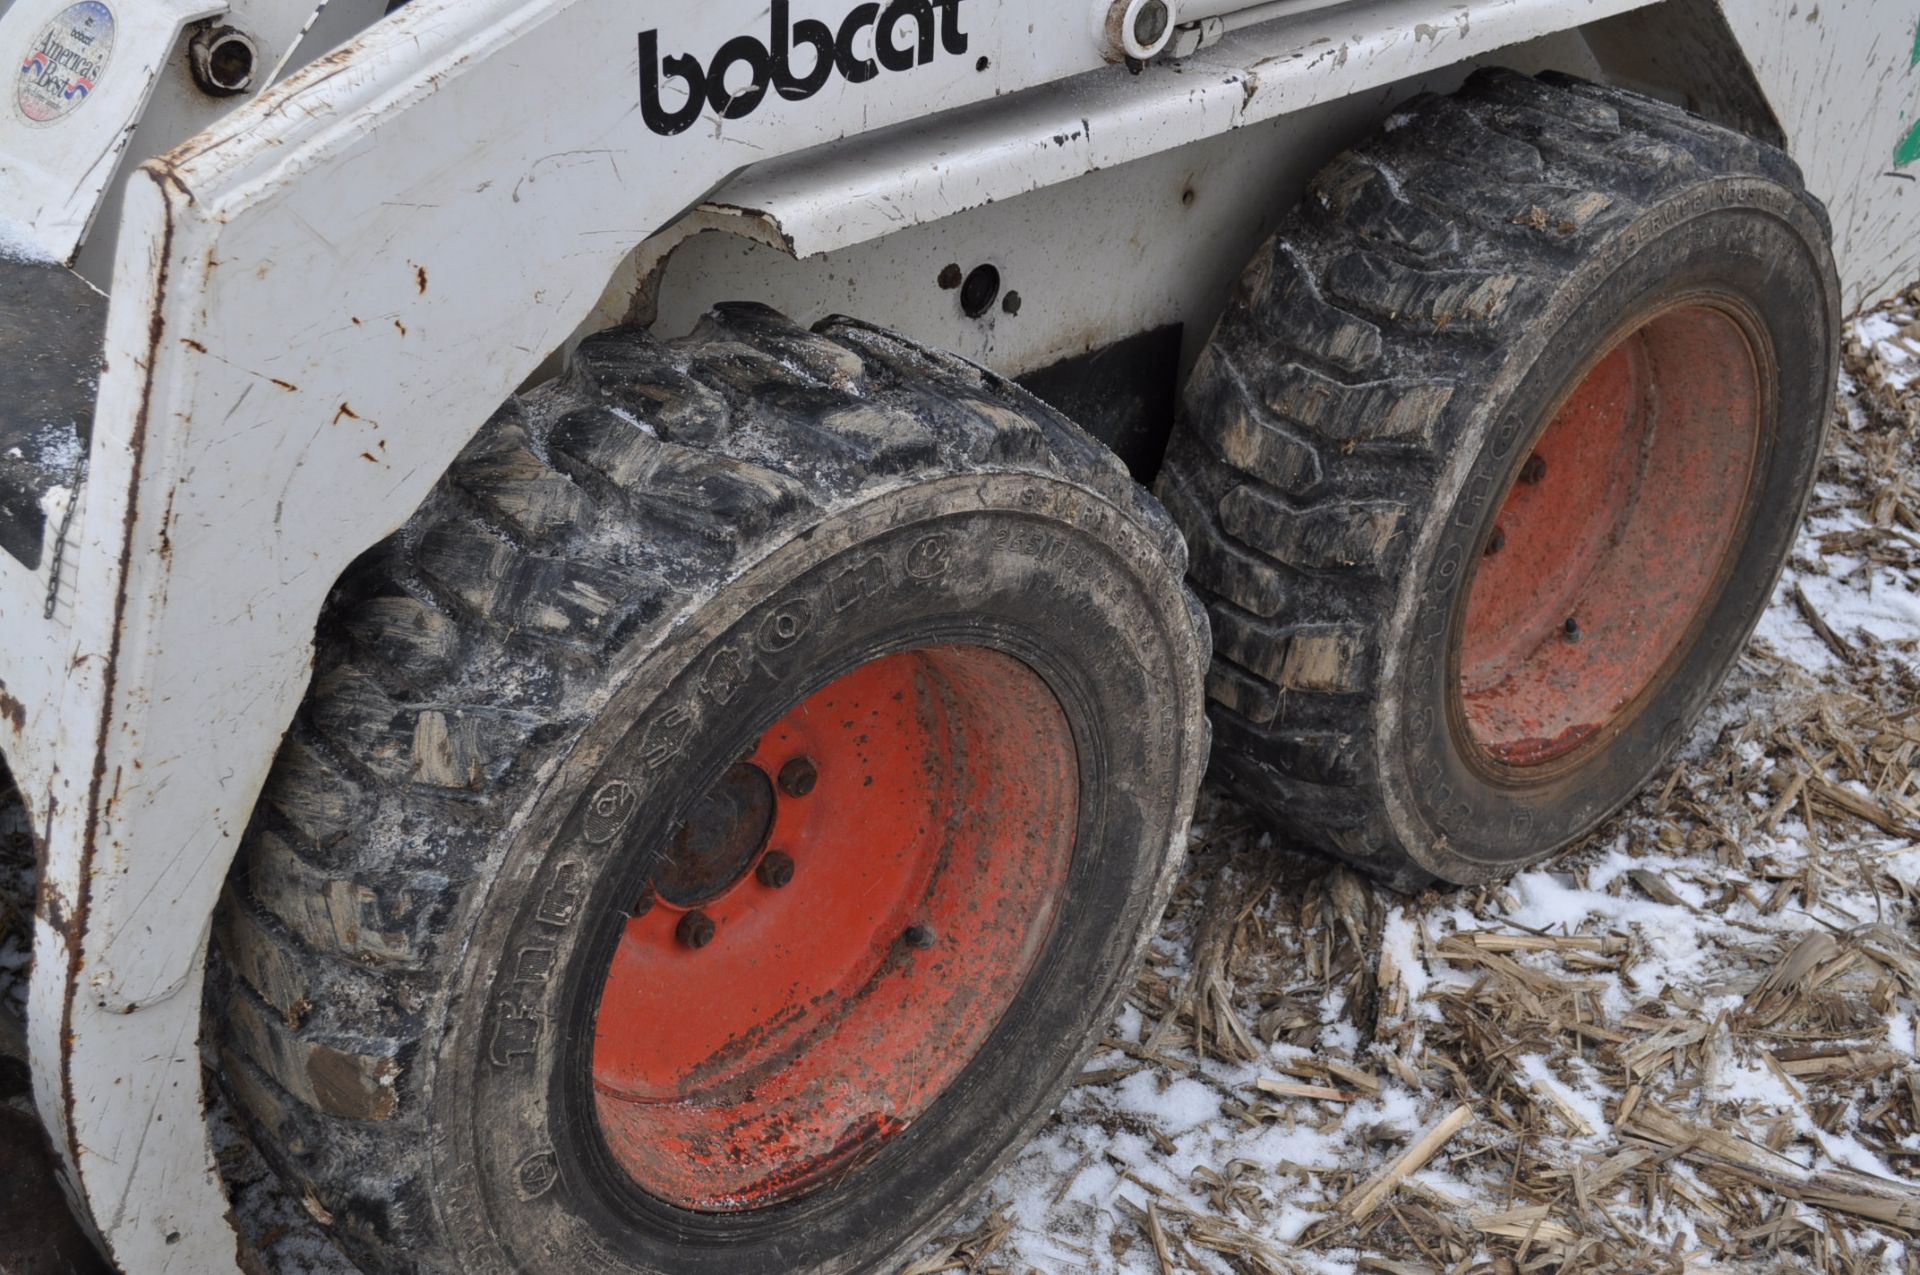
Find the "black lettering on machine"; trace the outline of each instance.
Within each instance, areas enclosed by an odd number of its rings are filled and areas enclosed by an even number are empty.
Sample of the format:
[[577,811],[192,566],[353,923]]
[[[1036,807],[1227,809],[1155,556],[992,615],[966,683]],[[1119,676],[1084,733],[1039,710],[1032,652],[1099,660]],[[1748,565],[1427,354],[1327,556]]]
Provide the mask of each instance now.
[[[962,0],[893,0],[883,6],[870,0],[849,10],[835,27],[817,18],[790,19],[791,0],[771,0],[769,41],[745,34],[726,40],[704,66],[698,57],[684,53],[661,56],[658,29],[639,33],[639,86],[643,120],[653,132],[668,137],[688,130],[709,106],[723,119],[740,119],[756,111],[771,90],[787,101],[803,101],[817,94],[836,73],[853,85],[869,82],[884,72],[902,72],[930,64],[938,54],[959,55],[968,51],[969,37],[960,28]],[[663,100],[663,88],[675,81],[684,89],[685,99],[672,107]]]

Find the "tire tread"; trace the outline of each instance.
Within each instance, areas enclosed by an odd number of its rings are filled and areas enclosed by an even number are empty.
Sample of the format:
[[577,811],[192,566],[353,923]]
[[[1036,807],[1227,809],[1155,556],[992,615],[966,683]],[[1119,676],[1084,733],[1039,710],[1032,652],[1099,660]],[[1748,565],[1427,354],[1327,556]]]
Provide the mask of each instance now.
[[230,1094],[268,1155],[359,1264],[374,1272],[458,1271],[457,1245],[427,1205],[426,1056],[450,994],[467,902],[497,864],[501,834],[549,760],[567,747],[619,651],[657,639],[758,555],[837,508],[899,483],[997,469],[1062,478],[1097,490],[1164,549],[1176,578],[1186,564],[1179,531],[1113,456],[1025,391],[960,359],[921,349],[869,325],[835,318],[810,331],[761,306],[720,306],[688,337],[668,343],[630,326],[586,338],[557,381],[512,399],[484,425],[411,521],[344,576],[321,622],[317,675],[269,778],[216,923],[208,1007],[219,1019]]
[[1448,454],[1477,406],[1475,370],[1516,335],[1561,272],[1643,208],[1705,175],[1748,174],[1799,187],[1799,171],[1775,149],[1645,97],[1565,77],[1479,71],[1456,96],[1415,98],[1387,121],[1385,130],[1333,161],[1310,186],[1310,196],[1250,264],[1188,383],[1158,492],[1189,540],[1192,583],[1212,614],[1217,654],[1208,683],[1215,726],[1214,771],[1286,832],[1406,888],[1433,880],[1385,830],[1369,725],[1398,570],[1417,529],[1433,515],[1438,457]]

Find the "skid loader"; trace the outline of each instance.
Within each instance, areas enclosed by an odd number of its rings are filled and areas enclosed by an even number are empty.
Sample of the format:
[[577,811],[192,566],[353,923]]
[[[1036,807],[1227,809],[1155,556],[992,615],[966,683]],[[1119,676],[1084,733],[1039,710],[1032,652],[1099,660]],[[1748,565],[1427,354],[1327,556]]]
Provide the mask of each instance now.
[[215,1275],[243,1261],[204,1113],[217,1088],[296,1198],[368,1272],[790,1274],[889,1270],[982,1188],[1044,1120],[1112,1019],[1173,884],[1205,770],[1285,836],[1406,889],[1492,880],[1574,841],[1626,801],[1683,741],[1767,603],[1809,494],[1832,404],[1842,318],[1916,274],[1917,45],[1911,10],[1878,0],[705,0],[10,0],[0,12],[0,240],[0,747],[23,828],[5,874],[31,924],[30,982],[4,999],[64,1181],[102,1252],[123,1271]]

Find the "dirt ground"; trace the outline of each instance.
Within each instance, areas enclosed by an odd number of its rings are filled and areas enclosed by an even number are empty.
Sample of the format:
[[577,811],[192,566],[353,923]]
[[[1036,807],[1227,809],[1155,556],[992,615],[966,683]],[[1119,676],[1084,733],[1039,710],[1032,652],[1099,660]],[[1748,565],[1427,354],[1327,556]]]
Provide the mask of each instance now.
[[[1920,293],[1856,326],[1834,438],[1807,532],[1758,636],[1676,768],[1581,847],[1498,888],[1400,898],[1340,869],[1272,844],[1228,797],[1204,794],[1186,877],[1133,999],[1059,1114],[961,1224],[902,1272],[1253,1273],[1920,1272],[1920,1004],[1920,716],[1920,386]],[[227,1124],[218,1124],[221,1153],[260,1271],[308,1275],[351,1270]],[[0,982],[23,953],[0,916]]]

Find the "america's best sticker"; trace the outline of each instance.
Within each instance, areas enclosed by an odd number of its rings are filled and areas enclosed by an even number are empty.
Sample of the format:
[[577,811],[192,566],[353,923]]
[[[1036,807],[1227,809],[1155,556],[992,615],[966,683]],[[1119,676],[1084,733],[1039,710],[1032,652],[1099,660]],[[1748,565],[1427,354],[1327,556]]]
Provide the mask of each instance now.
[[22,56],[14,100],[19,113],[30,123],[38,125],[52,124],[77,109],[92,95],[106,68],[112,49],[116,23],[110,8],[99,0],[81,0],[67,7],[43,28]]

